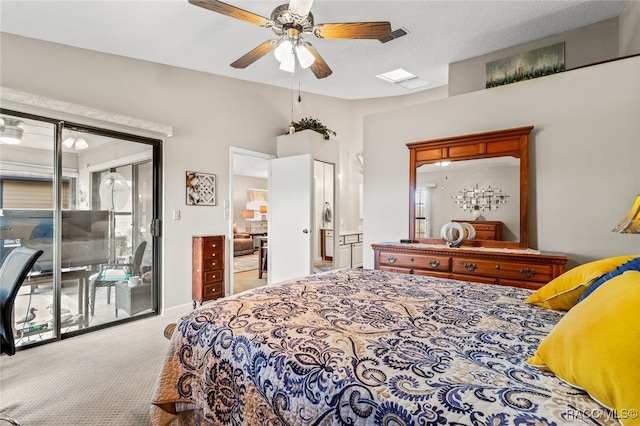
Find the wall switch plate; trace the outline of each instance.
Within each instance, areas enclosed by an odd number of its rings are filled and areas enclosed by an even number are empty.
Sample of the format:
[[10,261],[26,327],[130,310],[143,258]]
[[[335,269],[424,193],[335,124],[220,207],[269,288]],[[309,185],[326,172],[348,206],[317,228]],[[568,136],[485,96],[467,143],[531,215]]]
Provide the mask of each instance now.
[[181,211],[176,209],[174,209],[173,212],[173,220],[180,220],[181,218]]

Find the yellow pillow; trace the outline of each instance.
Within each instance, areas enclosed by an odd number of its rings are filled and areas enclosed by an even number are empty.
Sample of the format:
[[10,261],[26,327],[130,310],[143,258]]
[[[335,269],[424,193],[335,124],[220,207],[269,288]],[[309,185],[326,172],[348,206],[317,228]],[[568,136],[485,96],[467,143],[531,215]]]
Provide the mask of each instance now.
[[585,390],[589,395],[600,403],[614,410],[624,425],[640,425],[640,418],[637,411],[640,407],[640,369],[636,366],[640,358],[640,277],[640,271],[628,271],[613,278],[593,292],[590,296],[571,309],[542,341],[535,354],[527,363],[534,366],[549,369],[558,377],[570,384]]
[[627,261],[639,256],[639,255],[629,255],[603,259],[591,262],[572,268],[551,281],[539,289],[528,298],[526,302],[549,309],[564,310],[569,310],[575,305],[580,297],[587,289],[590,285],[602,275],[612,271]]

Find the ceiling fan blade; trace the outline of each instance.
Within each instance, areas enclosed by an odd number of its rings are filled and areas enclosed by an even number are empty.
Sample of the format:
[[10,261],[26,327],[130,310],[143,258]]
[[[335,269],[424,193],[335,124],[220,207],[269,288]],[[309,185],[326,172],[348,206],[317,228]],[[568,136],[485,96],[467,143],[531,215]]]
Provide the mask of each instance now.
[[221,14],[247,22],[265,27],[271,25],[271,21],[264,17],[228,4],[215,0],[189,0],[189,3]]
[[313,64],[309,67],[316,77],[320,79],[327,77],[332,74],[332,71],[324,60],[317,51],[310,43],[305,42],[301,44],[306,47],[309,52],[313,55],[315,59]]
[[235,68],[245,68],[253,63],[262,57],[275,49],[278,44],[278,40],[268,40],[261,44],[244,55],[229,65]]
[[365,22],[343,23],[330,23],[320,24],[315,26],[313,32],[316,37],[331,39],[382,39],[388,37],[391,32],[391,23],[384,21],[377,22]]
[[313,2],[313,0],[291,0],[288,7],[291,12],[299,16],[303,16],[303,17],[308,15]]

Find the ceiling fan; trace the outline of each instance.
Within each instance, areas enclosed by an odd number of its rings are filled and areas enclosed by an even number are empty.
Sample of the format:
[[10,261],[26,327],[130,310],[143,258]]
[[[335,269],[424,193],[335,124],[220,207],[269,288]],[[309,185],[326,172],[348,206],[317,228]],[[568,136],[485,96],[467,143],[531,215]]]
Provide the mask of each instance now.
[[376,39],[381,40],[387,38],[391,32],[391,25],[387,21],[314,24],[314,20],[310,10],[313,0],[291,0],[289,4],[280,5],[273,10],[270,19],[216,0],[188,0],[191,4],[253,24],[272,29],[279,38],[267,40],[232,63],[233,68],[245,68],[265,55],[275,50],[274,54],[281,64],[279,68],[294,73],[296,63],[296,59],[302,68],[309,68],[319,80],[328,76],[333,72],[311,44],[302,40],[305,35],[312,34],[316,37],[330,39]]

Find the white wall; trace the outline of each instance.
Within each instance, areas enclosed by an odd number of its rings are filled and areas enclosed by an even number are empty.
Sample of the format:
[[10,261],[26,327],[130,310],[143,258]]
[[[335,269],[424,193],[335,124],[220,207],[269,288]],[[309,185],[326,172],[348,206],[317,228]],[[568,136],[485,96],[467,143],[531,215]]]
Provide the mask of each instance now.
[[365,117],[364,128],[365,151],[364,208],[365,267],[373,268],[373,254],[369,244],[384,241],[397,241],[408,236],[408,204],[409,194],[408,151],[405,143],[443,137],[533,125],[530,153],[530,246],[541,250],[564,252],[573,260],[573,264],[607,256],[640,253],[640,236],[612,233],[612,229],[628,210],[640,189],[640,56],[537,79],[421,104]]
[[[190,303],[191,294],[191,236],[203,234],[227,234],[230,228],[228,220],[224,219],[224,201],[229,200],[229,147],[276,155],[276,137],[287,132],[291,116],[291,95],[289,90],[91,51],[0,33],[0,86],[153,122],[173,126],[174,136],[164,142],[163,190],[164,201],[162,218],[164,222],[161,255],[163,270],[162,308]],[[361,223],[358,190],[363,178],[355,167],[355,153],[362,150],[362,120],[364,115],[446,96],[446,87],[405,96],[352,102],[302,92],[302,103],[294,103],[294,119],[311,116],[318,119],[337,133],[340,144],[341,183],[340,204],[344,207],[336,220],[341,220],[345,229],[358,229]],[[218,205],[214,207],[186,206],[184,194],[184,173],[188,170],[216,173]],[[172,220],[172,210],[181,210],[181,221]]]
[[[163,275],[163,308],[189,303],[191,299],[191,236],[203,234],[228,234],[229,220],[224,219],[224,201],[229,199],[229,146],[275,155],[276,137],[287,131],[291,117],[290,94],[288,90],[85,50],[0,33],[2,60],[0,67],[0,86],[111,112],[173,126],[174,136],[163,143],[163,188],[164,192],[162,249]],[[295,103],[294,117],[314,116],[341,135],[349,136],[353,125],[349,116],[349,101],[303,93],[301,104]],[[186,170],[214,173],[217,177],[217,207],[186,206],[184,192]],[[172,210],[181,210],[181,221],[172,220]],[[348,143],[348,137],[340,137],[341,143]]]
[[486,63],[555,44],[565,42],[565,69],[570,69],[611,59],[619,56],[619,44],[618,39],[619,31],[618,18],[614,18],[574,30],[551,36],[529,43],[515,46],[473,58],[450,64],[449,69],[449,94],[452,96],[485,89],[486,79],[485,75]]
[[620,48],[620,56],[624,56],[636,54],[640,54],[640,1],[634,0],[628,2],[619,18],[620,26],[619,30]]

